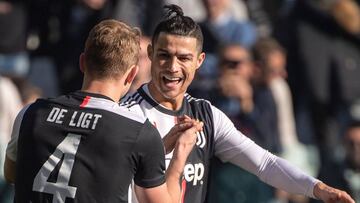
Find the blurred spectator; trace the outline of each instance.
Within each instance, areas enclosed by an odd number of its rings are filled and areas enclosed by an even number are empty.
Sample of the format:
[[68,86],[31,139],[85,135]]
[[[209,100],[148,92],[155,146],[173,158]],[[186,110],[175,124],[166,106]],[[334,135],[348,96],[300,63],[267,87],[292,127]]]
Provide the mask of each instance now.
[[13,202],[13,195],[14,191],[13,187],[5,182],[3,171],[3,167],[5,155],[5,150],[8,142],[11,136],[12,126],[16,116],[22,107],[21,99],[18,90],[11,80],[5,77],[0,76],[0,167],[1,165],[0,174],[0,202],[4,203]]
[[254,73],[254,65],[251,53],[245,48],[240,45],[234,44],[229,44],[222,48],[219,55],[219,72],[218,85],[215,91],[212,92],[211,102],[229,116],[238,129],[250,137],[261,146],[274,153],[277,153],[281,152],[281,144],[280,144],[277,120],[276,107],[274,99],[271,92],[266,83],[258,83],[253,87]]
[[176,0],[165,0],[165,4],[174,4],[180,6],[184,12],[184,14],[192,18],[194,21],[199,22],[205,20],[206,16],[206,12],[204,6],[202,2],[202,0],[194,0],[190,1]]
[[61,86],[61,93],[69,92],[81,88],[82,78],[82,74],[78,67],[78,57],[84,48],[83,46],[87,36],[87,34],[94,25],[103,19],[111,17],[113,10],[114,3],[110,0],[88,0],[74,1],[70,0],[70,7],[63,7],[66,11],[60,20],[61,20],[64,32],[59,43],[60,53],[57,57],[58,70],[60,75]]
[[151,41],[149,37],[143,35],[140,39],[140,47],[139,60],[138,64],[139,66],[139,70],[130,88],[129,92],[135,92],[141,85],[150,81],[151,79],[151,62],[147,54],[147,48]]
[[18,0],[14,0],[10,1],[0,0],[0,66],[0,74],[13,76],[16,77],[26,77],[28,73],[29,69],[29,62],[25,47],[26,43],[27,31],[27,14],[26,10],[25,1]]
[[29,104],[35,102],[35,100],[43,96],[42,90],[36,86],[28,80],[20,78],[16,78],[12,80],[14,81],[14,83],[16,86],[20,95],[22,106],[24,106]]
[[[237,43],[247,48],[251,47],[255,43],[256,39],[256,33],[254,25],[248,21],[241,21],[236,19],[234,14],[230,12],[233,5],[231,0],[202,0],[205,7],[207,18],[202,22],[200,24],[204,34],[204,42],[205,40],[204,51],[207,52],[212,52],[217,51],[217,46],[216,42],[219,43],[225,42],[226,43]],[[211,41],[212,38],[216,39],[216,41]]]
[[[333,162],[328,166],[332,169],[327,168],[320,171],[319,177],[326,183],[331,184],[346,191],[353,197],[356,202],[360,202],[360,121],[352,121],[346,129],[343,138],[343,142],[345,150],[345,157],[339,162]],[[311,202],[320,202],[318,201],[312,200]]]
[[204,39],[204,45],[203,50],[206,54],[205,60],[202,66],[198,71],[195,79],[190,87],[189,91],[193,96],[202,98],[209,99],[209,93],[211,92],[215,85],[218,72],[217,66],[218,62],[217,54],[219,48],[222,44],[235,43],[239,44],[247,48],[251,47],[255,42],[256,38],[256,33],[255,26],[250,22],[246,20],[240,21],[236,19],[234,14],[230,12],[233,5],[231,0],[202,0],[203,4],[205,8],[207,16],[205,20],[199,23],[203,33]]
[[254,107],[253,96],[253,89],[251,85],[251,81],[253,77],[253,73],[254,69],[251,56],[247,49],[238,45],[233,44],[233,45],[224,46],[224,47],[220,52],[219,69],[218,88],[219,92],[224,100],[220,99],[213,98],[213,103],[225,112],[229,116],[237,116],[241,112],[247,113],[252,111]]
[[360,37],[360,10],[359,6],[355,1],[351,0],[338,0],[340,1],[335,1],[333,5],[331,6],[330,11],[336,22],[344,29],[349,33],[358,36],[356,37]]
[[[339,157],[339,142],[341,133],[344,128],[351,118],[351,107],[356,104],[360,97],[360,81],[357,79],[360,74],[360,42],[359,33],[356,32],[358,24],[356,18],[359,4],[352,0],[341,0],[337,1],[325,0],[318,1],[306,0],[304,1],[296,1],[293,14],[289,20],[289,40],[287,41],[286,48],[291,51],[288,56],[288,61],[289,83],[294,94],[295,112],[297,118],[298,132],[300,140],[306,143],[310,143],[315,140],[320,150],[321,166],[327,168],[326,164]],[[345,23],[345,19],[353,22]],[[344,18],[339,16],[350,16]],[[307,137],[312,134],[315,136]]]
[[156,25],[162,17],[163,13],[164,0],[119,0],[117,4],[113,14],[114,18],[125,22],[130,25],[138,27],[141,29],[144,35],[151,36],[154,30]]
[[[39,81],[45,81],[40,85],[46,96],[57,96],[55,95],[48,95],[53,91],[48,91],[46,88],[53,85],[55,92],[58,87],[60,93],[64,93],[80,88],[82,80],[81,72],[78,67],[78,56],[83,50],[83,44],[91,27],[95,25],[100,20],[112,16],[115,1],[109,0],[81,0],[77,1],[69,0],[58,1],[50,0],[33,0],[30,6],[31,34],[28,45],[32,53],[32,69],[35,73],[32,74],[31,81],[35,84]],[[52,84],[56,79],[60,82],[59,86]],[[52,80],[45,80],[50,77]],[[54,66],[56,70],[53,72]],[[55,74],[56,78],[53,77]]]
[[249,13],[250,19],[256,24],[257,30],[259,37],[268,37],[272,36],[281,37],[286,37],[286,30],[283,25],[284,21],[289,15],[292,10],[295,0],[274,0],[270,1],[266,0],[245,0]]
[[[292,96],[286,80],[287,75],[286,68],[286,55],[285,51],[275,39],[271,38],[262,38],[254,45],[254,58],[257,65],[258,75],[257,80],[260,82],[266,83],[270,89],[275,101],[277,112],[280,141],[283,149],[283,152],[279,155],[313,176],[316,176],[318,168],[317,151],[315,147],[311,145],[304,145],[298,141],[295,124],[295,118],[293,112]],[[282,202],[286,202],[290,199],[294,202],[307,202],[308,199],[299,195],[290,195],[282,191],[278,191],[277,196]]]
[[[280,153],[282,148],[279,140],[278,123],[275,103],[269,88],[264,83],[254,88],[252,82],[254,75],[254,66],[251,54],[247,49],[237,44],[230,44],[223,47],[220,52],[219,57],[219,70],[218,87],[213,91],[211,99],[212,104],[220,109],[227,114],[237,128],[261,146],[274,153]],[[211,202],[268,202],[273,199],[273,189],[261,182],[258,178],[239,168],[229,163],[222,163],[218,161],[213,164],[211,180],[211,188],[209,193]]]
[[[183,10],[185,14],[193,19],[197,22],[201,22],[205,20],[206,18],[206,13],[204,5],[202,0],[182,1],[184,0],[165,0],[166,5],[167,4],[174,4],[180,6]],[[235,19],[240,21],[244,21],[248,20],[248,15],[247,8],[244,2],[240,0],[230,0],[231,8],[230,6],[229,11],[231,14]]]
[[273,188],[258,179],[258,177],[239,167],[235,165],[227,163],[224,163],[219,160],[215,158],[212,162],[211,174],[210,178],[211,182],[207,194],[207,202],[210,203],[271,203],[273,200]]

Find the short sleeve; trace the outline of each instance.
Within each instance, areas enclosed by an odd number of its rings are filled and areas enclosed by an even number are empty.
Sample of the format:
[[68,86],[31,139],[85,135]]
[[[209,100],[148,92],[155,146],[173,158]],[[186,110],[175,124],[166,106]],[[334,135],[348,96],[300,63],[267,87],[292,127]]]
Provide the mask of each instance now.
[[137,169],[135,174],[134,179],[135,184],[141,187],[149,188],[159,186],[165,182],[165,153],[164,148],[161,137],[159,133],[151,123],[147,120],[144,125],[141,131],[135,146],[135,151],[137,159]]

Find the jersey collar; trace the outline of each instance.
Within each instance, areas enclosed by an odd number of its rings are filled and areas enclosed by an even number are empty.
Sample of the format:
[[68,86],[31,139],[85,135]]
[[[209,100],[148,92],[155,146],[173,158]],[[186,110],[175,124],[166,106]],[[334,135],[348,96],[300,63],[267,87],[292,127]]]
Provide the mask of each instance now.
[[176,116],[184,115],[186,113],[185,108],[185,103],[186,99],[184,98],[180,109],[176,111],[171,110],[166,108],[160,104],[152,97],[148,88],[148,84],[144,84],[138,89],[138,93],[151,105],[159,111],[165,114]]
[[72,93],[72,94],[76,96],[84,97],[88,96],[98,98],[107,99],[105,100],[110,100],[110,101],[118,103],[118,102],[111,99],[111,98],[101,94],[87,92],[79,90]]

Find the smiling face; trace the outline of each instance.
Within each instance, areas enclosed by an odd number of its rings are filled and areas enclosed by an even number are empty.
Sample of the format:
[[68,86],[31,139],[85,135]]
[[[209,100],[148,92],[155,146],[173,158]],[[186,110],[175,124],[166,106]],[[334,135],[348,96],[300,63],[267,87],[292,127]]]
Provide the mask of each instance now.
[[162,33],[161,32],[154,45],[148,47],[148,51],[149,57],[152,62],[151,69],[152,79],[149,85],[149,89],[152,96],[162,105],[170,109],[176,110],[180,108],[183,100],[183,97],[187,89],[194,77],[196,71],[202,63],[205,57],[205,53],[199,53],[199,50],[196,38]]

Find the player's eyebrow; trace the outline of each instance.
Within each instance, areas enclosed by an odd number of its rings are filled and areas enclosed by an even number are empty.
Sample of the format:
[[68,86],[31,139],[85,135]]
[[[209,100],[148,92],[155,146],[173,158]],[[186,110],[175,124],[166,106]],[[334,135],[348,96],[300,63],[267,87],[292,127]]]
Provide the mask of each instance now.
[[[177,53],[177,55],[184,57],[193,57],[193,54],[191,53]],[[158,52],[160,52],[171,53],[166,49],[162,48],[158,48]]]
[[191,53],[187,53],[181,54],[180,52],[179,56],[184,57],[193,57],[193,54]]
[[159,52],[164,52],[168,53],[169,51],[167,49],[159,48],[158,49]]

